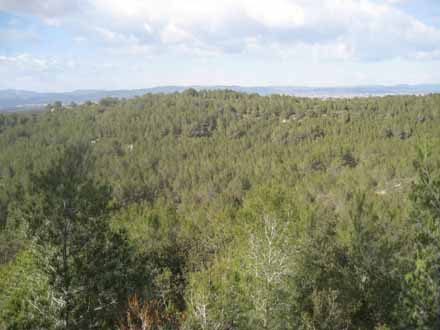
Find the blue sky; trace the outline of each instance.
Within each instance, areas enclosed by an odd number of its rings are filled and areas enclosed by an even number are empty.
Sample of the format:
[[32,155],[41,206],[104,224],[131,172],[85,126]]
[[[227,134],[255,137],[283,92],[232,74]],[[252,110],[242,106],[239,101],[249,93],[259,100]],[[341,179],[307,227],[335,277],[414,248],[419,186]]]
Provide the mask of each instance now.
[[0,0],[0,89],[11,88],[44,91],[60,91],[95,88],[103,89],[141,88],[162,85],[260,85],[340,86],[345,85],[440,83],[440,0],[184,0]]

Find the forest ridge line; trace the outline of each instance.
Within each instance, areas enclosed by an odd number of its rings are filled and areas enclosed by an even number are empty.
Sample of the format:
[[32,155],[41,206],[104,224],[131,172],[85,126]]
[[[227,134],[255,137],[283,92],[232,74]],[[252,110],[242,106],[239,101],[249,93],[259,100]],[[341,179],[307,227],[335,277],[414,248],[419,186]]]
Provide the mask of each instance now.
[[237,92],[250,93],[255,93],[263,96],[277,94],[304,97],[331,98],[346,98],[375,96],[398,95],[424,95],[432,93],[440,93],[440,84],[422,84],[412,85],[400,84],[398,85],[377,85],[325,87],[319,86],[314,87],[306,86],[290,86],[286,85],[258,86],[222,85],[172,85],[135,89],[116,89],[112,90],[98,89],[80,89],[72,91],[60,92],[39,92],[26,90],[12,89],[6,89],[0,90],[0,111],[13,111],[31,108],[39,108],[47,104],[59,101],[65,104],[73,102],[80,103],[88,101],[98,101],[103,98],[108,97],[127,98],[144,95],[150,93],[168,93],[183,92],[184,90],[192,88],[198,90],[232,90]]

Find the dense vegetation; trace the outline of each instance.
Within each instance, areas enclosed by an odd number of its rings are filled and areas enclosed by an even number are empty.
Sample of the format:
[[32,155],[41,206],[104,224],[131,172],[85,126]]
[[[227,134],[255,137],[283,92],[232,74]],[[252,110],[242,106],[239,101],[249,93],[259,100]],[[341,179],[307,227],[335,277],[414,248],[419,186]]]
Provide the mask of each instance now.
[[440,320],[440,95],[402,96],[323,100],[274,95],[265,97],[228,91],[196,91],[191,89],[181,93],[147,95],[130,99],[105,98],[98,103],[64,106],[57,102],[42,113],[0,115],[0,329],[252,329],[440,329]]

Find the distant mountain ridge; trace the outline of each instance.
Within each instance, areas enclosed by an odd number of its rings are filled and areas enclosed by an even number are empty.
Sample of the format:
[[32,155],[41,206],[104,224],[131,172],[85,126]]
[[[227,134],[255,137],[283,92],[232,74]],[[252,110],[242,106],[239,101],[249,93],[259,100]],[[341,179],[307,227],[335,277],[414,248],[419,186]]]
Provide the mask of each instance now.
[[198,90],[206,89],[210,90],[227,89],[248,93],[256,93],[261,95],[280,94],[293,95],[307,97],[342,97],[373,96],[411,94],[419,94],[440,93],[440,84],[422,84],[418,85],[400,85],[386,86],[382,85],[337,87],[313,87],[291,86],[259,86],[251,87],[222,85],[210,86],[162,86],[142,89],[112,90],[77,90],[69,92],[48,92],[50,93],[10,89],[0,90],[0,111],[15,111],[24,108],[37,108],[56,101],[60,101],[64,103],[74,102],[79,103],[87,101],[97,101],[105,97],[110,97],[125,98],[139,96],[148,93],[168,93],[181,92],[186,89],[191,88]]

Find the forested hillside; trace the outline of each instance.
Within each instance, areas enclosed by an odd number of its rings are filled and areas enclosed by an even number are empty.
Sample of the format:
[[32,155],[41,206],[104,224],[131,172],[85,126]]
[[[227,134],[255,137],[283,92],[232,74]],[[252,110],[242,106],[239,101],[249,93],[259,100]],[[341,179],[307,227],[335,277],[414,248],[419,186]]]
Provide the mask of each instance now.
[[192,88],[181,93],[145,95],[131,99],[105,98],[99,102],[65,107],[58,102],[40,113],[0,115],[0,329],[166,329],[234,330],[280,329],[329,330],[440,329],[440,95],[378,97],[325,100],[276,95],[264,96],[226,91],[197,91]]

